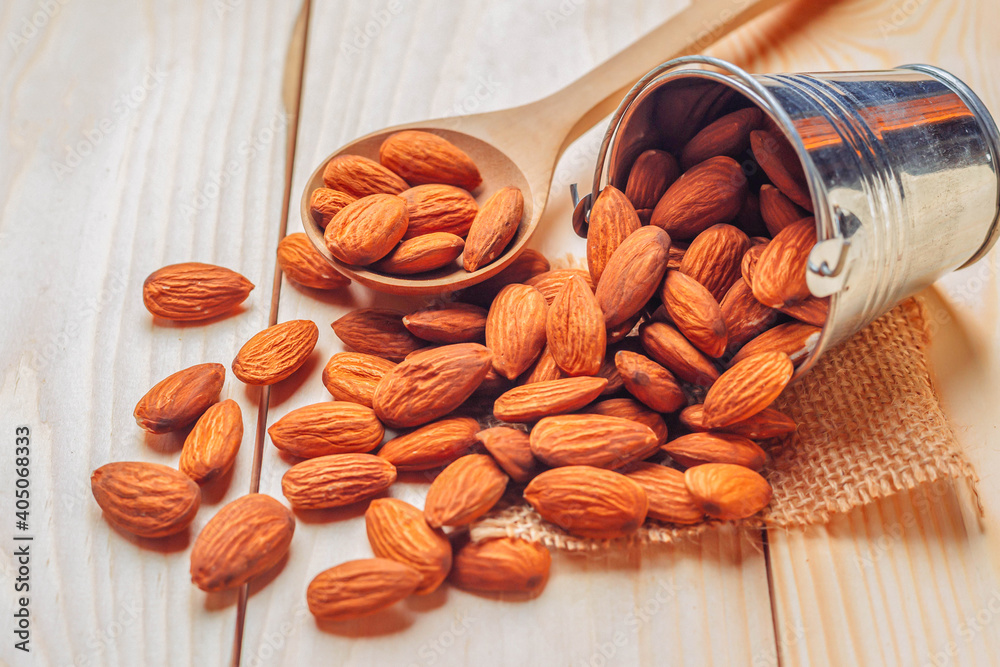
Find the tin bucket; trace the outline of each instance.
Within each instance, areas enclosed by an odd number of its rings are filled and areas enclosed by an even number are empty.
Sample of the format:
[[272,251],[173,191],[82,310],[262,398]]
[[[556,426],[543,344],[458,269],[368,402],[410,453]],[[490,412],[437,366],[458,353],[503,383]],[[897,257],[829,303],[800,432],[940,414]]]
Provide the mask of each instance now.
[[811,194],[818,236],[807,265],[807,284],[816,297],[832,296],[829,314],[818,343],[796,372],[796,378],[806,372],[825,350],[851,336],[898,303],[926,287],[946,273],[969,265],[983,257],[997,240],[1000,199],[997,164],[1000,148],[997,126],[982,102],[966,85],[945,71],[927,65],[910,65],[891,70],[802,74],[750,74],[727,62],[712,57],[692,56],[668,61],[648,73],[628,93],[613,116],[598,157],[592,193],[578,203],[573,220],[578,234],[585,235],[590,203],[601,190],[607,161],[607,182],[624,191],[631,164],[648,147],[678,151],[697,129],[750,101],[762,109],[785,134],[800,158]]

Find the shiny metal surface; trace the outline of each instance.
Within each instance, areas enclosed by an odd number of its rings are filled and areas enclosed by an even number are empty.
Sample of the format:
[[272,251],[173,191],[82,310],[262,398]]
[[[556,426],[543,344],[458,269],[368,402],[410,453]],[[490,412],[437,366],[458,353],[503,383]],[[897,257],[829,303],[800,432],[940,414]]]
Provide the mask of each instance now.
[[[1000,154],[1000,135],[989,113],[971,90],[952,75],[930,66],[914,65],[885,71],[752,75],[718,59],[694,56],[663,63],[632,89],[616,113],[604,141],[609,155],[602,150],[595,173],[594,194],[605,180],[623,190],[633,159],[648,147],[678,150],[699,127],[732,110],[754,104],[761,107],[791,142],[801,159],[812,194],[819,240],[811,255],[807,275],[810,291],[819,296],[832,295],[830,314],[818,347],[796,373],[805,373],[823,351],[851,335],[907,297],[919,291],[944,274],[980,259],[997,240],[1000,191],[997,159]],[[586,218],[590,199],[584,198],[574,216],[575,228]],[[743,162],[746,171],[754,164],[749,153]]]

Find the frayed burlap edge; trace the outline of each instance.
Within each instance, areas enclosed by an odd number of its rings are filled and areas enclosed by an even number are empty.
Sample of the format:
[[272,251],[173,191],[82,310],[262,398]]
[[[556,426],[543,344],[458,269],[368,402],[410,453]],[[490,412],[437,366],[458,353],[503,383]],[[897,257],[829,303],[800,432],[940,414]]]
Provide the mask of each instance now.
[[[769,448],[772,459],[765,474],[775,491],[771,503],[763,515],[738,523],[745,528],[792,528],[827,522],[835,515],[921,485],[947,479],[967,481],[974,494],[977,477],[971,463],[966,459],[942,410],[932,383],[927,353],[929,341],[926,306],[919,298],[904,302],[841,345],[827,352],[810,372],[786,391],[775,405],[798,423],[797,433]],[[544,520],[525,503],[515,503],[484,517],[471,528],[472,540],[503,536],[518,537],[566,551],[593,551],[639,544],[666,544],[693,539],[723,524],[714,521],[694,526],[673,526],[647,522],[634,536],[617,540],[597,540],[574,537]]]

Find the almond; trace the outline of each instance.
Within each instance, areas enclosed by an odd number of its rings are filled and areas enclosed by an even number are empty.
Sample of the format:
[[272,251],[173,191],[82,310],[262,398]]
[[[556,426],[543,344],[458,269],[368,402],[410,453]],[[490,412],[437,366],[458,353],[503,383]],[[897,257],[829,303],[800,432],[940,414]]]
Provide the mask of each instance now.
[[254,288],[253,284],[239,273],[226,268],[203,263],[187,262],[163,267],[148,276],[143,285],[143,302],[148,311],[155,316],[176,321],[196,321],[209,319],[230,312],[243,302]]
[[396,364],[390,361],[371,355],[352,352],[341,352],[333,355],[323,369],[322,383],[335,399],[357,403],[372,408],[372,398],[378,383]]
[[410,187],[402,178],[378,163],[365,157],[354,155],[340,155],[330,160],[325,168],[323,176],[325,185],[330,189],[339,190],[359,199],[374,194],[399,194]]
[[599,396],[607,384],[606,378],[590,377],[571,377],[563,379],[531,383],[513,388],[496,399],[493,411],[496,418],[503,421],[516,422],[527,422],[534,421],[546,416],[574,411],[588,404]]
[[326,621],[345,621],[369,615],[385,609],[412,594],[420,583],[421,577],[417,571],[408,565],[384,558],[372,558],[350,561],[321,572],[308,585],[306,597],[310,612],[318,619]]
[[772,497],[772,489],[765,479],[758,473],[743,466],[721,463],[710,463],[689,468],[684,474],[685,484],[695,501],[705,513],[714,518],[722,520],[738,520],[750,517],[766,507]]
[[623,350],[616,353],[616,364],[626,389],[641,402],[657,412],[668,413],[673,412],[686,405],[686,396],[674,376],[667,369],[643,355],[629,351]]
[[686,85],[673,87],[668,95],[663,95],[657,99],[653,116],[659,122],[658,126],[670,131],[660,133],[660,139],[666,149],[678,154],[687,143],[706,123],[709,118],[717,118],[722,110],[730,104],[734,97],[734,91],[726,86],[719,86],[716,82],[705,80],[698,82],[686,82]]
[[624,475],[642,487],[648,497],[648,517],[663,522],[688,525],[703,522],[705,514],[687,489],[684,480],[684,474],[671,468],[658,464],[647,462],[639,462],[623,471]]
[[640,311],[655,293],[666,270],[666,260],[672,239],[659,227],[645,226],[634,232],[620,244],[611,257],[602,275],[595,292],[598,304],[604,314],[606,327],[610,329],[626,322]]
[[92,492],[106,519],[117,528],[141,537],[156,538],[172,535],[184,530],[191,524],[200,505],[201,493],[197,484],[180,472],[168,466],[153,463],[137,462],[117,462],[107,464],[94,471],[91,477]]
[[383,458],[363,453],[348,453],[322,456],[301,462],[291,467],[283,476],[281,482],[283,494],[293,508],[303,510],[323,509],[343,506],[369,499],[385,491],[397,478],[396,468]]
[[615,363],[615,354],[619,351],[615,348],[609,348],[595,377],[602,377],[608,380],[608,384],[602,392],[602,396],[610,395],[618,392],[624,389],[624,384],[620,374]]
[[552,467],[585,465],[602,468],[617,468],[652,455],[658,447],[656,436],[649,427],[632,419],[594,414],[575,414],[545,417],[536,424],[530,434],[531,451],[537,459]]
[[542,353],[532,366],[522,377],[520,384],[525,385],[536,383],[562,379],[568,376],[556,363],[547,345]]
[[676,160],[669,152],[653,149],[649,149],[639,155],[630,170],[626,185],[625,194],[636,210],[642,209],[651,211],[656,205],[667,189],[680,175],[680,169]]
[[809,212],[798,206],[772,185],[765,184],[761,186],[759,195],[761,216],[765,224],[769,234],[773,237],[790,224],[809,216]]
[[205,526],[197,537],[190,555],[190,571],[193,583],[204,591],[215,592],[238,587],[275,566],[287,553],[294,533],[295,521],[291,512],[282,504],[269,496],[255,493],[241,497],[224,506]]
[[741,276],[741,260],[750,246],[750,240],[744,232],[731,225],[719,224],[710,227],[696,237],[685,253],[678,271],[691,277],[707,289],[716,301],[721,301],[729,289]]
[[657,446],[662,446],[668,438],[668,431],[666,423],[660,415],[634,399],[628,398],[613,398],[596,403],[586,409],[586,412],[593,414],[619,417],[632,420],[648,427],[652,430],[656,438]]
[[[793,433],[796,429],[796,423],[790,418],[774,408],[766,408],[756,414],[744,420],[733,423],[723,427],[719,430],[752,439],[761,440],[779,437]],[[709,431],[708,427],[703,424],[703,405],[693,405],[684,409],[679,416],[680,422],[693,431]]]
[[531,451],[529,434],[511,427],[498,426],[480,431],[476,434],[475,439],[484,446],[507,475],[516,482],[523,483],[534,477],[541,468]]
[[770,242],[769,243],[752,245],[744,255],[741,261],[741,275],[744,281],[747,285],[752,287],[757,265],[761,255],[766,247]]
[[554,360],[561,369],[571,376],[593,375],[598,372],[604,360],[606,349],[606,333],[603,314],[591,289],[580,277],[572,276],[564,285],[563,289],[548,309],[546,324],[546,335],[549,350]]
[[806,270],[809,254],[818,240],[814,218],[806,218],[790,225],[781,231],[761,252],[756,266],[752,270],[752,286],[754,295],[760,302],[771,307],[780,308],[811,296],[806,279]]
[[238,404],[231,398],[211,406],[199,419],[185,440],[179,462],[179,469],[197,483],[206,483],[223,475],[231,469],[241,444],[244,429],[241,410]]
[[681,333],[696,347],[710,357],[719,358],[725,351],[728,340],[728,335],[719,304],[708,290],[694,279],[678,271],[668,271],[661,292],[661,296],[665,310]]
[[543,472],[533,479],[524,491],[524,498],[543,518],[571,534],[586,538],[611,539],[625,536],[636,531],[645,519],[648,508],[648,500],[641,486],[623,475],[612,471],[586,466],[569,466]]
[[342,275],[333,269],[323,256],[318,253],[304,233],[294,233],[285,237],[279,242],[277,252],[277,262],[284,274],[291,280],[307,287],[324,290],[343,288],[351,283],[350,279]]
[[241,348],[233,362],[232,369],[237,378],[249,385],[271,385],[287,378],[302,366],[311,354],[318,339],[318,328],[314,322],[307,320],[293,320],[272,326],[256,334]]
[[428,470],[444,466],[464,455],[475,445],[479,424],[475,419],[467,417],[455,417],[434,422],[388,441],[378,452],[378,456],[384,459],[401,471],[417,471]]
[[477,166],[465,152],[446,139],[430,132],[414,130],[407,130],[392,134],[383,142],[379,150],[380,163],[413,185],[430,184],[446,184],[472,191],[483,182]]
[[401,361],[409,354],[426,345],[410,333],[403,324],[404,313],[393,310],[369,308],[354,310],[332,323],[333,330],[343,343],[359,352],[384,358],[393,361]]
[[372,265],[373,270],[391,274],[410,275],[434,270],[450,265],[464,250],[464,240],[458,236],[444,232],[431,232],[403,241],[379,261]]
[[506,488],[508,477],[489,455],[471,454],[462,457],[448,465],[433,481],[428,491],[425,503],[424,514],[428,524],[432,527],[467,525],[488,512],[502,496]]
[[381,443],[385,430],[371,408],[353,403],[337,401],[312,404],[291,411],[272,424],[267,431],[273,443],[278,449],[299,458],[313,458],[325,455],[371,451]]
[[493,352],[493,366],[504,377],[513,380],[530,366],[541,353],[546,343],[546,323],[548,307],[542,294],[528,285],[509,285],[500,291],[489,310],[485,334],[486,345]]
[[502,537],[476,542],[467,542],[455,552],[453,565],[448,581],[457,588],[468,591],[492,593],[513,593],[534,596],[543,590],[548,580],[551,563],[551,553],[542,545],[518,538]]
[[324,240],[329,251],[337,259],[347,264],[365,266],[373,263],[389,254],[403,237],[408,225],[408,213],[405,200],[392,194],[374,194],[360,198],[345,207],[330,221],[324,233]]
[[830,301],[829,297],[816,297],[811,295],[803,300],[795,303],[787,304],[780,308],[781,312],[794,318],[804,323],[819,327],[824,326],[828,316],[829,312]]
[[317,188],[312,193],[310,199],[310,211],[313,218],[319,226],[325,230],[332,218],[343,208],[355,200],[355,197],[344,192],[328,188]]
[[216,403],[225,380],[225,368],[219,363],[206,363],[193,366],[175,373],[162,380],[149,390],[139,401],[134,410],[134,416],[139,426],[152,433],[164,433],[180,429],[193,422],[212,405]]
[[450,185],[436,184],[414,186],[398,195],[406,202],[408,213],[408,226],[403,238],[405,240],[425,234],[437,232],[445,232],[464,237],[468,232],[478,211],[478,206],[471,194],[465,190]]
[[753,355],[763,352],[772,351],[781,352],[787,355],[796,367],[805,361],[817,346],[823,329],[799,322],[788,322],[774,327],[764,332],[745,344],[729,363],[734,364]]
[[665,444],[662,449],[682,466],[689,467],[705,463],[730,463],[747,467],[758,471],[762,469],[767,460],[767,455],[753,440],[733,434],[696,432],[681,436]]
[[773,325],[778,316],[779,312],[760,303],[754,297],[751,289],[743,279],[739,278],[726,294],[720,305],[721,311],[728,335],[727,353],[731,354],[737,351],[750,340],[759,335]]
[[740,211],[734,219],[732,224],[749,235],[767,234],[767,227],[761,217],[760,210],[760,203],[758,195],[752,190],[748,192]]
[[474,396],[491,398],[495,397],[511,388],[514,384],[509,380],[502,376],[491,366],[479,387],[474,391]]
[[489,264],[502,255],[507,246],[516,234],[524,213],[524,202],[522,192],[516,187],[508,186],[494,193],[480,208],[469,230],[463,255],[463,265],[467,272],[473,272]]
[[730,157],[721,156],[708,159],[684,173],[665,193],[655,207],[649,223],[663,229],[673,238],[690,240],[712,225],[731,221],[739,212],[747,193],[746,179],[739,164]]
[[402,362],[386,374],[377,386],[373,399],[374,411],[386,425],[393,427],[410,427],[425,424],[448,414],[468,399],[487,375],[493,356],[487,347],[473,343],[463,343],[435,348],[415,354]]
[[735,158],[747,150],[751,131],[758,127],[763,119],[763,113],[757,107],[748,107],[722,116],[702,129],[685,145],[680,157],[680,165],[685,171],[710,158],[717,156],[727,156]]
[[793,364],[786,354],[779,352],[762,352],[741,360],[724,373],[719,378],[709,389],[704,402],[702,422],[709,428],[720,428],[749,418],[766,408],[774,401],[791,379],[793,372]]
[[683,257],[686,253],[687,245],[682,245],[679,243],[672,243],[669,250],[667,268],[669,270],[679,270],[683,261]]
[[700,352],[679,332],[669,325],[661,322],[650,322],[640,327],[639,337],[643,347],[650,357],[664,366],[682,380],[696,385],[709,386],[720,376],[714,364]]
[[558,269],[546,271],[528,279],[524,283],[537,289],[544,297],[547,303],[551,305],[569,280],[574,277],[580,277],[593,293],[594,285],[589,272],[579,269]]
[[632,204],[623,192],[608,184],[599,194],[590,213],[587,237],[587,260],[590,274],[594,283],[598,282],[612,254],[627,237],[641,226],[639,219]]
[[467,342],[476,342],[484,339],[487,319],[487,311],[479,306],[457,302],[453,302],[416,311],[402,318],[403,325],[417,337],[433,343],[448,344]]
[[373,552],[377,557],[390,559],[412,567],[420,574],[420,582],[414,592],[418,595],[428,594],[438,588],[449,572],[452,562],[451,544],[440,530],[433,529],[427,524],[423,514],[419,509],[401,500],[392,497],[373,500],[365,514],[367,535]]
[[525,249],[505,268],[495,275],[488,279],[463,291],[461,295],[462,299],[488,308],[499,292],[508,285],[512,284],[525,283],[533,277],[550,270],[550,265],[547,259],[540,253],[532,249]]
[[642,318],[643,312],[640,310],[622,323],[609,328],[606,333],[608,346],[623,342],[633,331]]
[[795,150],[785,137],[773,131],[763,130],[754,130],[750,136],[753,155],[767,176],[781,192],[793,202],[811,212],[813,208],[812,200],[801,163]]

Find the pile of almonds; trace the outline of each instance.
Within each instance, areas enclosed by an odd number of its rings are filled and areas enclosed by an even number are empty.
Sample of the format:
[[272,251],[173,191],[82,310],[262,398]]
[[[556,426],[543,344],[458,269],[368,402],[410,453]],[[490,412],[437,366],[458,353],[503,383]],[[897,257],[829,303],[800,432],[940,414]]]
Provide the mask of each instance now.
[[[593,204],[587,242],[587,269],[552,269],[545,257],[529,249],[495,277],[415,312],[357,309],[331,324],[349,350],[332,355],[321,378],[334,400],[294,409],[267,430],[273,445],[296,460],[282,478],[282,492],[292,509],[309,510],[368,503],[365,519],[373,558],[342,563],[317,575],[305,591],[310,610],[319,618],[339,621],[378,611],[411,594],[428,594],[446,581],[470,591],[535,595],[546,585],[551,558],[545,547],[512,537],[470,542],[466,526],[502,504],[524,499],[546,520],[575,536],[603,539],[629,536],[648,520],[676,526],[748,518],[768,506],[772,489],[761,473],[768,461],[767,446],[796,429],[794,421],[770,406],[814,347],[828,312],[828,301],[811,296],[805,283],[806,257],[817,239],[808,189],[794,151],[755,107],[731,112],[693,134],[678,156],[652,148],[635,159],[624,192],[608,185]],[[139,426],[156,434],[194,425],[183,446],[178,469],[151,463],[110,463],[93,473],[93,492],[109,523],[140,536],[161,537],[186,529],[199,509],[200,485],[231,469],[244,434],[239,407],[233,400],[218,402],[226,371],[220,364],[203,364],[177,372],[154,386],[135,406]],[[324,214],[330,251],[351,248],[352,259],[385,257],[365,248],[376,241],[389,250],[414,227],[413,203],[424,201],[419,189],[454,187],[420,184],[396,197],[408,183],[447,182],[474,189],[479,170],[455,148],[405,132],[392,136],[381,149],[382,166],[355,156],[338,157],[327,166],[327,183],[338,189],[313,193],[314,210]],[[237,587],[281,561],[292,540],[296,520],[286,505],[264,494],[250,494],[226,505],[204,526],[191,551],[191,580],[207,592]],[[143,297],[151,314],[173,320],[203,320],[230,311],[245,299],[254,286],[238,274],[220,267],[190,263],[165,267],[147,278]],[[279,323],[253,336],[237,353],[231,371],[245,384],[270,386],[299,369],[317,345],[318,327],[308,320]],[[279,263],[288,277],[308,287],[334,290],[349,284],[313,250],[303,234],[292,234],[279,246]],[[385,495],[400,473],[417,471],[431,481],[423,509]],[[448,150],[453,179],[412,161],[420,144]],[[389,234],[373,231],[362,212],[388,207],[411,224]],[[427,222],[413,238],[462,231]],[[466,268],[482,266],[505,241],[484,254],[466,255]]]
[[442,137],[423,131],[408,130],[392,134],[380,145],[379,163],[359,155],[345,154],[329,160],[322,175],[326,187],[312,191],[309,208],[316,223],[324,229],[324,241],[332,256],[344,263],[394,275],[420,274],[448,266],[461,255],[464,269],[471,273],[499,259],[515,235],[523,217],[524,203],[520,189],[510,186],[499,189],[479,208],[471,193],[483,183],[478,167],[466,153]]

